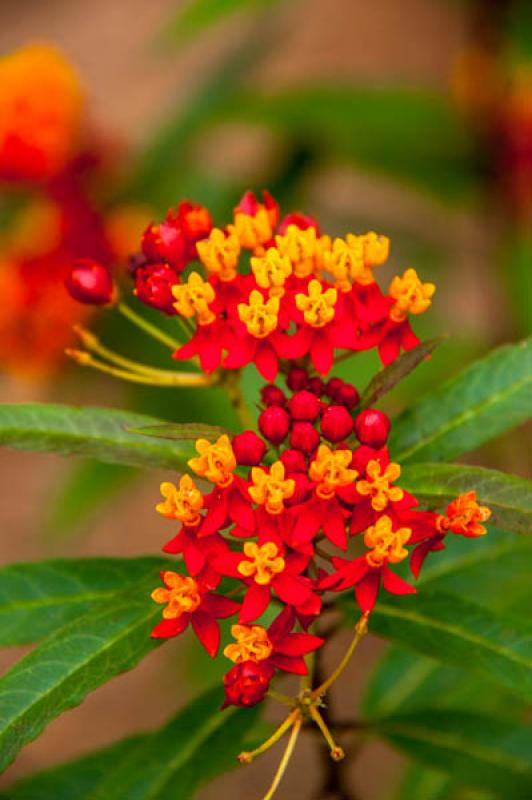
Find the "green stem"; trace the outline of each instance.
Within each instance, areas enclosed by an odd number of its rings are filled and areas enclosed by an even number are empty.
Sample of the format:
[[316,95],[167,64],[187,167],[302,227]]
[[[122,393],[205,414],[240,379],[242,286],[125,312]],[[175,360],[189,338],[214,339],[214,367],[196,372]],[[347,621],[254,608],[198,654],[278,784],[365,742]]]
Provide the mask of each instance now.
[[160,330],[124,303],[120,302],[117,306],[118,311],[128,320],[153,338],[173,350],[177,349],[182,345],[177,340]]

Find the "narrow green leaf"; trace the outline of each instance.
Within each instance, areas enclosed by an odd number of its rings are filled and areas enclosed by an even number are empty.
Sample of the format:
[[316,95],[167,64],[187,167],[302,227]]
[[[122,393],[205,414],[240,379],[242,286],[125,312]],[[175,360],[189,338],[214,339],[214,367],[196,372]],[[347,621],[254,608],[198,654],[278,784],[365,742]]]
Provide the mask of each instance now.
[[156,438],[167,439],[177,441],[184,441],[195,440],[199,438],[205,438],[212,441],[223,434],[227,434],[227,430],[220,426],[194,423],[167,423],[163,424],[127,429],[132,433]]
[[148,595],[154,581],[146,581],[118,595],[71,622],[17,663],[0,681],[0,771],[8,766],[22,747],[37,737],[51,721],[65,711],[79,704],[92,691],[115,676],[130,669],[157,646],[157,642],[150,638],[150,632],[160,614]]
[[221,22],[239,12],[250,12],[270,8],[281,0],[187,0],[187,1],[167,28],[166,34],[179,41],[187,40],[199,35],[211,27]]
[[260,713],[258,708],[219,710],[221,700],[220,688],[207,692],[189,704],[160,730],[125,740],[106,749],[59,767],[19,781],[4,794],[4,800],[104,800],[118,796],[134,800],[184,800],[192,797],[202,784],[235,766],[237,753],[244,748],[246,740]]
[[444,663],[455,664],[462,669],[485,676],[521,697],[528,700],[532,699],[532,629],[526,620],[517,618],[513,619],[508,615],[501,616],[458,596],[441,592],[432,592],[426,587],[416,595],[396,597],[390,596],[378,603],[371,617],[371,631],[405,647],[426,655]]
[[11,564],[0,569],[0,645],[18,645],[36,642],[89,611],[95,605],[113,601],[118,592],[151,578],[156,581],[158,572],[169,563],[158,557],[127,558],[110,558],[63,559],[40,562]]
[[376,720],[374,730],[412,758],[433,768],[440,769],[463,781],[466,785],[483,787],[501,794],[506,798],[526,798],[532,796],[532,770],[529,757],[532,747],[532,727],[517,726],[507,721],[488,716],[430,708],[423,711],[393,716]]
[[371,407],[375,402],[390,391],[401,381],[405,378],[420,364],[425,360],[444,339],[444,337],[439,337],[419,344],[413,349],[402,354],[393,362],[381,370],[371,381],[364,391],[360,401],[361,408]]
[[423,505],[430,509],[442,511],[450,501],[459,494],[472,490],[476,491],[480,502],[492,510],[490,521],[508,531],[519,533],[532,533],[532,482],[521,478],[494,470],[479,467],[450,464],[427,463],[406,465],[402,471],[400,482],[402,487],[413,493]]
[[516,344],[504,346],[467,368],[436,391],[424,397],[399,416],[392,429],[389,444],[393,457],[401,463],[412,461],[446,461],[469,451],[529,418],[532,410],[532,338]]
[[132,466],[182,469],[186,464],[187,459],[194,454],[191,446],[182,446],[128,432],[128,429],[145,427],[163,424],[162,421],[141,415],[114,409],[86,407],[81,408],[64,405],[31,403],[33,404],[0,404],[0,444],[23,450],[58,453],[62,455],[80,455],[89,456],[105,462]]

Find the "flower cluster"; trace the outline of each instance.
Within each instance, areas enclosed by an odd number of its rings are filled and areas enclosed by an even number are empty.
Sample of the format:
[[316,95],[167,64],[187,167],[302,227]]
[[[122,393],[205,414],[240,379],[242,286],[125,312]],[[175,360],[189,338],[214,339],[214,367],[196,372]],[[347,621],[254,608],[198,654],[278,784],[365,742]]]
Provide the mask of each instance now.
[[[102,192],[111,184],[112,174],[103,144],[92,135],[82,142],[82,91],[78,77],[72,66],[53,48],[40,45],[23,48],[0,59],[0,186],[8,207],[13,196],[16,206],[0,233],[0,286],[9,302],[3,303],[0,312],[0,365],[11,373],[34,377],[47,376],[64,363],[64,348],[74,343],[72,326],[85,321],[91,310],[73,301],[87,299],[87,281],[91,287],[90,301],[108,302],[114,292],[110,266],[126,259],[146,221],[146,210],[130,207],[104,208],[101,199]],[[62,289],[66,279],[71,297]],[[96,298],[94,285],[100,293]]]
[[402,349],[410,349],[420,342],[410,327],[409,317],[426,311],[436,288],[430,283],[423,283],[411,267],[391,281],[387,295],[382,292],[374,278],[374,270],[388,259],[389,239],[373,232],[336,239],[321,233],[316,220],[296,212],[281,217],[278,205],[266,191],[261,203],[253,193],[247,192],[236,207],[230,225],[215,228],[208,210],[188,202],[169,212],[162,224],[149,226],[143,235],[141,252],[131,260],[136,296],[144,303],[181,320],[190,339],[173,354],[180,361],[198,356],[203,370],[209,373],[221,367],[233,370],[254,363],[265,381],[274,381],[280,368],[297,359],[308,358],[317,372],[324,376],[331,370],[336,350],[359,351],[377,347],[384,365],[395,359]]
[[[366,618],[371,612],[381,589],[394,594],[415,593],[415,588],[396,573],[394,566],[409,558],[412,573],[417,576],[428,553],[445,548],[446,535],[481,536],[490,511],[478,504],[474,492],[459,496],[443,514],[419,509],[417,499],[401,487],[401,466],[392,461],[386,444],[391,424],[385,413],[375,409],[358,410],[359,397],[355,387],[335,377],[326,383],[296,365],[288,373],[286,390],[267,384],[261,391],[260,435],[249,429],[231,438],[226,433],[213,442],[200,438],[196,444],[197,456],[188,462],[195,476],[214,485],[205,495],[190,475],[182,475],[178,486],[163,482],[158,513],[181,524],[177,534],[163,547],[164,552],[182,556],[188,575],[163,572],[164,588],[155,589],[152,599],[165,605],[163,620],[151,634],[156,637],[172,637],[182,632],[190,623],[209,655],[217,654],[220,636],[217,618],[238,615],[231,631],[235,641],[224,648],[224,655],[234,664],[224,678],[226,704],[249,706],[263,699],[276,672],[307,673],[304,657],[324,643],[308,629],[320,615],[324,594],[354,589],[356,601]],[[261,621],[271,607],[281,611],[267,628]],[[224,595],[215,592],[226,578]]]

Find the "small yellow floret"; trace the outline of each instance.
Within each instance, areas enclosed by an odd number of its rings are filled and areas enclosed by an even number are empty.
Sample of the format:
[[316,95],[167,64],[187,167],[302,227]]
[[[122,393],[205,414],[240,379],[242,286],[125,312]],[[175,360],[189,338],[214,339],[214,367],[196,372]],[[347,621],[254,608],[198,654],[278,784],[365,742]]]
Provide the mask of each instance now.
[[234,624],[231,629],[232,636],[236,639],[236,643],[227,645],[224,650],[224,655],[236,664],[248,661],[252,661],[256,662],[267,659],[273,651],[273,647],[266,631],[261,625],[246,625]]
[[331,243],[330,237],[326,236],[319,237],[313,227],[303,230],[294,225],[289,225],[285,233],[275,237],[276,244],[281,255],[287,256],[292,264],[294,275],[299,278],[307,277],[318,272],[323,268],[324,260],[324,254],[330,249]]
[[243,549],[244,553],[248,560],[242,560],[238,566],[238,572],[243,576],[248,578],[252,577],[257,584],[262,585],[269,585],[274,577],[285,569],[285,561],[280,555],[280,551],[277,545],[273,542],[268,542],[260,546],[253,542],[246,542]]
[[382,566],[385,561],[392,563],[398,563],[408,556],[408,552],[404,546],[409,540],[412,532],[409,528],[400,528],[394,532],[392,529],[392,521],[389,516],[384,515],[378,519],[376,523],[367,530],[364,536],[364,543],[368,548],[372,548],[371,552],[366,554],[366,559],[370,566],[377,567]]
[[248,489],[249,494],[253,501],[260,505],[264,505],[267,512],[273,515],[282,513],[284,509],[284,500],[292,497],[295,491],[295,481],[292,479],[285,479],[285,469],[284,465],[280,460],[271,465],[269,473],[259,467],[252,468],[251,475],[252,481],[254,485]]
[[403,276],[398,276],[394,277],[390,285],[389,290],[390,296],[396,301],[390,312],[391,319],[397,322],[403,321],[409,313],[416,315],[424,312],[431,306],[431,300],[436,290],[434,283],[422,283],[414,269],[410,268],[404,272]]
[[213,302],[215,298],[215,293],[211,284],[203,280],[197,272],[192,272],[189,276],[188,280],[186,284],[179,284],[172,287],[172,292],[176,300],[174,306],[178,313],[185,317],[190,318],[196,316],[199,325],[207,325],[214,321],[215,317],[214,313],[209,309],[209,304]]
[[337,299],[337,290],[333,288],[329,288],[323,291],[321,283],[317,280],[311,280],[308,286],[308,295],[302,294],[297,294],[295,300],[298,309],[303,312],[305,322],[311,326],[318,328],[323,327],[333,320],[335,315],[335,306]]
[[160,488],[164,501],[156,505],[156,511],[166,518],[179,520],[186,526],[192,526],[197,524],[201,518],[199,512],[203,506],[203,498],[199,490],[192,479],[189,475],[183,475],[180,480],[179,489],[172,482],[165,482],[161,483]]
[[286,255],[282,256],[277,248],[271,247],[266,252],[263,257],[251,257],[251,267],[258,285],[264,289],[269,289],[270,297],[276,296],[281,298],[284,293],[284,285],[287,279],[292,274],[292,266],[290,260]]
[[337,487],[346,486],[354,482],[358,475],[357,471],[349,468],[352,458],[352,452],[348,450],[332,450],[326,445],[320,445],[309,469],[309,475],[312,480],[318,483],[316,490],[317,496],[325,500],[330,499],[335,493]]
[[208,238],[204,240],[197,242],[196,247],[199,258],[206,268],[209,273],[215,274],[224,282],[232,281],[236,276],[240,253],[240,242],[236,234],[232,233],[225,235],[224,231],[218,228],[213,228]]
[[381,511],[387,506],[389,502],[395,502],[401,500],[404,495],[403,489],[397,487],[391,486],[392,482],[398,479],[401,473],[401,468],[399,464],[391,463],[383,470],[379,461],[375,460],[370,460],[367,465],[366,470],[367,478],[359,480],[356,485],[357,490],[361,495],[370,495],[372,508],[377,511]]
[[227,227],[239,240],[241,247],[253,250],[258,248],[265,243],[272,239],[273,235],[272,223],[268,211],[263,207],[259,207],[253,216],[237,210],[234,215],[234,224]]
[[265,338],[277,328],[278,323],[279,303],[279,297],[270,297],[266,301],[259,290],[254,290],[250,293],[249,300],[249,304],[242,303],[238,304],[238,314],[240,319],[246,326],[248,333],[257,338]]
[[186,613],[191,613],[195,611],[201,603],[201,596],[197,582],[191,577],[181,575],[171,571],[164,572],[163,578],[166,588],[159,587],[154,590],[151,595],[152,599],[157,603],[162,604],[167,604],[167,607],[163,610],[162,615],[164,619],[174,619],[179,617]]
[[223,489],[232,483],[234,477],[232,473],[236,466],[236,459],[228,436],[224,434],[213,444],[205,439],[198,439],[195,446],[199,456],[188,461],[190,468],[197,474],[216,484]]

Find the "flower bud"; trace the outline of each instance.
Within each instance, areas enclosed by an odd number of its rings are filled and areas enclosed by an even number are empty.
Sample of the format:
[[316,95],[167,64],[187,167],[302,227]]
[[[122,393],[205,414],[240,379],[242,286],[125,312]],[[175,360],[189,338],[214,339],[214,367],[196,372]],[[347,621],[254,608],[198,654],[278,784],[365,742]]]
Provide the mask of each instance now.
[[212,219],[207,208],[202,205],[185,201],[180,203],[176,216],[180,221],[185,234],[190,241],[194,243],[202,239],[207,238],[212,229],[213,225]]
[[263,662],[245,661],[233,666],[224,677],[225,700],[222,708],[232,705],[246,707],[254,706],[262,700],[268,690],[270,682],[276,670],[269,663]]
[[286,449],[281,453],[280,458],[281,462],[284,464],[286,473],[293,473],[302,472],[306,474],[308,469],[305,457],[300,450]]
[[350,410],[354,408],[358,404],[360,397],[356,388],[352,384],[344,383],[339,389],[335,397],[336,402]]
[[292,366],[289,371],[287,378],[287,385],[293,392],[302,390],[306,388],[308,381],[308,373],[303,367]]
[[321,419],[320,425],[323,436],[329,441],[335,443],[340,442],[347,438],[353,431],[354,422],[352,417],[344,406],[338,405],[332,405],[327,408]]
[[183,270],[191,259],[190,242],[183,229],[179,218],[169,213],[166,220],[158,225],[151,224],[144,232],[141,244],[143,253],[150,263],[166,262],[179,272]]
[[355,432],[358,439],[361,443],[377,449],[383,447],[387,440],[390,430],[390,421],[386,414],[381,411],[374,409],[366,409],[357,416],[355,423]]
[[259,429],[266,439],[276,445],[280,444],[287,436],[290,426],[290,417],[286,410],[278,406],[269,406],[260,414],[258,422]]
[[281,389],[273,385],[266,385],[261,390],[261,399],[265,406],[277,406],[284,407],[286,403],[286,398]]
[[134,294],[144,303],[169,315],[177,314],[174,307],[175,299],[171,290],[173,286],[179,283],[178,273],[166,264],[162,263],[138,268],[135,274],[135,285]]
[[343,386],[344,382],[341,378],[337,377],[333,377],[329,379],[325,387],[325,393],[330,399],[335,400],[337,399],[337,395],[340,390]]
[[113,281],[109,269],[102,264],[90,258],[79,258],[74,261],[68,275],[65,279],[65,286],[70,295],[79,302],[91,305],[107,305],[113,301],[116,293]]
[[284,500],[285,505],[288,507],[302,503],[309,498],[312,488],[312,484],[306,474],[299,472],[285,474],[287,478],[294,480],[295,484],[295,490],[293,495],[289,498]]
[[295,422],[292,427],[290,438],[290,446],[307,454],[313,453],[319,445],[320,437],[318,432],[310,422]]
[[321,395],[325,393],[325,385],[323,381],[318,377],[314,377],[309,380],[307,386],[308,391],[314,393],[317,397],[321,397]]
[[234,454],[239,465],[248,466],[255,466],[260,463],[266,450],[266,446],[263,440],[257,434],[252,431],[244,431],[233,438],[231,444]]
[[278,235],[284,235],[291,224],[302,230],[306,230],[310,228],[315,228],[318,237],[320,234],[318,223],[312,216],[306,215],[300,212],[292,212],[285,216],[280,223],[278,230]]
[[291,415],[294,420],[314,422],[319,415],[320,409],[320,400],[311,392],[303,390],[294,394],[288,402],[288,409]]

